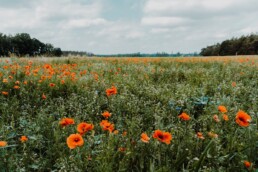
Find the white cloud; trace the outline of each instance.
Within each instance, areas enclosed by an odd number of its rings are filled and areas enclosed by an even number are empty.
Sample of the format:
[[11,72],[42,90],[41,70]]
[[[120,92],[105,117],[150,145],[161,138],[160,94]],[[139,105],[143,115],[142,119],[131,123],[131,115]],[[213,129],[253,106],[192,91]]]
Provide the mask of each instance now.
[[142,18],[142,24],[146,25],[150,25],[165,26],[173,26],[177,25],[192,22],[189,19],[180,17],[169,17],[163,16],[165,17],[161,16],[163,17],[146,17]]
[[145,34],[143,32],[135,30],[127,32],[127,35],[126,33],[125,38],[130,39],[137,39],[142,38]]
[[245,27],[238,32],[241,34],[249,34],[254,33],[258,34],[258,25],[255,26]]
[[150,33],[153,34],[169,34],[169,33],[173,34],[179,32],[189,32],[189,27],[179,26],[177,27],[172,27],[174,28],[168,27],[157,27],[151,28]]
[[145,35],[144,30],[143,28],[140,28],[138,24],[129,22],[115,21],[117,22],[112,22],[106,23],[105,27],[102,28],[95,32],[96,36],[100,38],[103,37],[114,40],[120,39],[125,41],[124,38],[129,39],[134,39],[143,37]]
[[50,29],[61,29],[56,27],[61,25],[59,24],[68,23],[70,27],[80,27],[84,26],[97,25],[105,22],[105,20],[99,17],[102,7],[100,3],[98,2],[86,5],[74,2],[72,4],[70,1],[66,0],[63,1],[61,0],[52,1],[48,0],[41,1],[37,0],[38,1],[30,1],[30,5],[24,6],[20,8],[0,8],[0,16],[5,16],[0,18],[0,22],[3,23],[0,27],[1,30],[8,30],[9,28],[20,27],[26,29],[46,28]]
[[227,9],[229,7],[234,6],[240,1],[238,0],[200,0],[198,5],[201,5],[199,6],[209,10],[220,10]]
[[[189,52],[198,51],[205,46],[219,42],[229,38],[258,31],[258,26],[256,21],[258,21],[257,0],[138,0],[130,5],[123,11],[125,7],[124,1],[118,2],[114,0],[31,0],[0,0],[0,32],[7,34],[13,34],[23,32],[29,33],[33,37],[37,38],[44,42],[48,42],[65,50],[81,50],[90,51],[94,53],[118,53],[141,52],[178,52],[176,51]],[[123,4],[121,9],[119,9],[119,4]]]
[[65,26],[64,24],[65,28],[70,28],[68,29],[75,28],[83,28],[91,26],[95,26],[102,25],[106,24],[107,22],[105,19],[101,18],[97,18],[93,19],[72,19],[66,22]]
[[36,3],[32,3],[36,6],[35,12],[43,18],[47,19],[56,18],[83,18],[94,18],[99,17],[100,13],[102,9],[102,4],[97,1],[91,4],[82,4],[77,1],[70,2],[70,1],[55,0],[55,1],[50,0],[46,0],[44,1],[40,1]]
[[150,32],[156,34],[162,33],[166,33],[170,31],[170,29],[168,28],[152,28]]
[[[145,13],[178,13],[190,11],[196,11],[205,12],[211,10],[224,10],[229,8],[233,8],[240,5],[242,6],[245,1],[243,0],[147,0],[144,10]],[[255,0],[248,0],[250,1],[254,1],[255,3]]]
[[[184,51],[197,51],[206,46],[212,44],[228,39],[252,32],[258,31],[258,28],[254,21],[258,21],[258,12],[256,8],[258,5],[258,1],[254,0],[147,0],[143,9],[143,14],[141,22],[149,31],[152,36],[152,38],[160,41],[162,40],[175,49],[180,50],[184,49]],[[168,45],[162,45],[167,49]]]
[[[0,7],[0,32],[7,34],[14,34],[24,32],[28,33],[32,36],[44,42],[48,42],[63,49],[76,50],[86,50],[85,37],[93,39],[92,34],[88,34],[89,30],[82,30],[90,27],[96,27],[105,25],[109,22],[106,19],[102,18],[101,13],[103,9],[102,3],[98,0],[86,4],[81,2],[77,0],[54,0],[56,1],[48,0],[35,0],[33,1],[27,1],[26,5],[19,5],[15,8],[9,5],[8,7]],[[77,46],[74,42],[78,43]]]

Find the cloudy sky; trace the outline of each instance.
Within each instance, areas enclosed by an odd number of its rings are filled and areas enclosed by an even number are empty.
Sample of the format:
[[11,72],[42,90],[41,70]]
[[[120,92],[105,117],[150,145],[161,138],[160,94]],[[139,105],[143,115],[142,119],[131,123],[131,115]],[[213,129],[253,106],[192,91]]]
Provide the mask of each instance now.
[[56,47],[61,47],[62,50],[75,50],[92,52],[96,54],[131,53],[136,52],[149,53],[162,52],[175,53],[179,51],[183,53],[194,52],[199,52],[202,48],[224,40],[230,38],[258,32],[258,0],[0,0],[0,32],[5,34],[28,33],[33,37],[38,39],[45,43],[51,43]]

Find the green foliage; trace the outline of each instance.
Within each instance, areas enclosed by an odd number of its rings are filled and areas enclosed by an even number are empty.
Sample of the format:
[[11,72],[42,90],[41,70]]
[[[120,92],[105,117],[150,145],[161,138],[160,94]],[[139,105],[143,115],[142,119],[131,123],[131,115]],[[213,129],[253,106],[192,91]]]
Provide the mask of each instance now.
[[256,34],[250,34],[250,35],[239,37],[241,38],[234,38],[227,40],[223,41],[222,43],[218,43],[214,45],[205,47],[201,50],[200,55],[205,56],[215,56],[238,55],[254,55],[258,54],[258,35]]
[[58,57],[62,55],[62,52],[60,48],[54,48],[53,45],[49,44],[45,44],[38,40],[34,38],[31,38],[29,34],[25,33],[19,33],[14,36],[10,35],[8,36],[1,33],[0,34],[0,56],[8,57],[12,56],[9,54],[13,54],[17,56],[32,56],[41,55],[56,56]]

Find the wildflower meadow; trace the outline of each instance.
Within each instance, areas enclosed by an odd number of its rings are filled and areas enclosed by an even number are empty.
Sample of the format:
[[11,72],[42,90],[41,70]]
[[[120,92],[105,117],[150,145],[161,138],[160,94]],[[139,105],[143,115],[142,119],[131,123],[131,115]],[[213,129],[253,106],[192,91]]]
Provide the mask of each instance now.
[[94,171],[98,172],[129,171],[143,172],[198,171],[257,171],[258,159],[258,118],[258,57],[254,56],[237,57],[153,58],[86,58],[81,57],[59,58],[0,58],[0,171]]

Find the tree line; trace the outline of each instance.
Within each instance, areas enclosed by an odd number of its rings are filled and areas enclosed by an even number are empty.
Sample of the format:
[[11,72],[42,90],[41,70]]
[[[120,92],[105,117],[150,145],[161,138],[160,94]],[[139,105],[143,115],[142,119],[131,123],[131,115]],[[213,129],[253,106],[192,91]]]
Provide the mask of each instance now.
[[37,39],[35,38],[31,38],[29,34],[25,33],[19,33],[13,36],[11,35],[6,35],[2,33],[0,33],[0,56],[9,57],[13,54],[20,57],[21,56],[36,56],[40,55],[51,56],[61,56],[62,52],[61,48],[56,48],[51,44],[47,43],[43,43]]
[[200,53],[200,55],[205,56],[217,56],[236,55],[257,55],[258,53],[258,35],[256,34],[251,34],[246,36],[242,36],[239,38],[233,38],[226,40],[221,43],[217,43],[217,44],[211,46],[207,46],[207,47],[202,49]]
[[137,52],[139,53],[135,53],[119,54],[102,55],[95,55],[93,56],[102,57],[187,57],[198,56],[200,55],[196,52],[192,53],[179,53],[181,52],[173,53],[160,52],[154,53],[143,53]]
[[62,51],[62,56],[82,56],[80,57],[86,56],[90,57],[95,56],[93,53],[84,51]]

